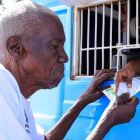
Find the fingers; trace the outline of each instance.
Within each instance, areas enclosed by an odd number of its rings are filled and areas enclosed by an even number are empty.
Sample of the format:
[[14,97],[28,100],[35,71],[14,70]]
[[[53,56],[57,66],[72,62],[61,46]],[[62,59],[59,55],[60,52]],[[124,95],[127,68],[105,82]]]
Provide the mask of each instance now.
[[118,91],[119,84],[121,81],[119,76],[115,74],[115,78],[114,79],[115,83],[115,87],[114,92],[117,93]]
[[138,98],[135,97],[131,98],[130,99],[130,94],[129,93],[126,93],[122,94],[122,95],[117,97],[117,104],[119,105],[128,104],[132,104],[136,106],[140,103],[139,102]]
[[129,68],[123,68],[115,74],[115,79],[114,77],[115,85],[115,93],[119,92],[118,91],[119,85],[119,83],[123,81],[124,82],[126,82],[127,87],[130,88],[132,87],[132,79],[134,75],[134,73],[131,69],[130,71]]
[[125,77],[126,79],[127,75],[126,72],[127,74],[127,72],[123,70],[121,70],[115,74],[115,79],[114,77],[115,85],[115,93],[117,93],[118,92],[119,84],[124,78]]
[[122,94],[122,95],[117,97],[117,104],[120,105],[127,103],[129,99],[130,95],[129,93],[126,93]]
[[128,104],[132,104],[136,106],[140,103],[139,102],[138,98],[134,97],[130,99]]
[[98,77],[95,82],[94,85],[97,86],[102,83],[102,82],[106,80],[114,75],[114,72],[113,71],[108,73],[103,73],[106,71],[102,72],[102,71],[97,75],[101,75],[99,76]]
[[126,82],[128,88],[131,88],[132,86],[132,79],[128,79]]
[[132,86],[132,79],[134,76],[133,72],[132,72],[128,70],[127,72],[127,76],[126,83],[128,88],[131,88]]
[[101,70],[96,70],[95,74],[93,75],[96,77],[100,71]]
[[127,104],[125,105],[128,106],[129,110],[130,113],[132,118],[135,116],[136,108],[138,106],[139,102],[138,98],[134,97],[133,98],[129,100],[131,101]]
[[105,73],[112,73],[112,77],[114,73],[113,70],[109,69],[103,69],[101,70],[100,70],[96,76],[96,78],[100,77],[101,76]]

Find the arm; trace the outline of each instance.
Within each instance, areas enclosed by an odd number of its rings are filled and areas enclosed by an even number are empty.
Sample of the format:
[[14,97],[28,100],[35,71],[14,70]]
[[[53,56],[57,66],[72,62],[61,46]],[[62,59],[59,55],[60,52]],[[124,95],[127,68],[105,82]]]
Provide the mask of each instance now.
[[132,61],[128,63],[121,69],[115,74],[115,80],[114,78],[116,86],[115,87],[115,93],[117,93],[120,81],[121,82],[126,82],[127,85],[130,89],[132,85],[132,79],[136,73],[138,76],[140,73],[140,60],[134,60],[136,61]]
[[133,68],[135,73],[135,74],[139,75],[140,73],[140,60],[134,60],[136,61],[132,61],[128,63],[128,67],[132,67],[129,69]]
[[73,123],[79,114],[85,107],[85,106],[94,101],[98,99],[102,96],[102,94],[98,92],[98,85],[105,80],[110,77],[113,76],[114,73],[110,70],[101,70],[98,74],[97,73],[93,82],[89,88],[83,93],[75,103],[67,112],[58,122],[45,136],[47,140],[62,140]]
[[128,101],[129,96],[127,95],[129,94],[124,94],[120,97],[118,97],[118,100],[114,102],[111,102],[104,112],[100,119],[95,128],[90,134],[87,138],[86,140],[102,140],[104,137],[109,131],[113,126],[123,123],[126,123],[130,121],[134,116],[136,109],[136,108],[138,104],[138,99],[136,98],[132,98],[132,99]]
[[86,105],[79,101],[77,101],[67,112],[57,123],[50,131],[46,134],[47,140],[62,140],[66,134],[67,132],[70,128],[73,123],[81,111]]

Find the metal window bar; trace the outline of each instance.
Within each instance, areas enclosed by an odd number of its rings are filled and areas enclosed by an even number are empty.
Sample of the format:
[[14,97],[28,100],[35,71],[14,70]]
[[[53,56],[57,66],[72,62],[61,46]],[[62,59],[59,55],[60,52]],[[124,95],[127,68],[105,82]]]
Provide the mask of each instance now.
[[[86,66],[87,66],[86,76],[89,76],[89,53],[92,49],[94,52],[94,74],[96,70],[98,62],[97,61],[97,51],[101,49],[102,61],[101,67],[104,68],[105,66],[105,50],[108,49],[109,49],[109,68],[112,68],[112,62],[114,53],[113,50],[115,48],[117,52],[115,52],[115,55],[117,55],[117,71],[119,68],[119,55],[120,49],[125,48],[127,49],[130,48],[139,48],[134,45],[131,45],[130,42],[130,0],[124,1],[123,0],[123,4],[126,4],[127,8],[127,19],[126,24],[127,28],[126,30],[127,36],[121,36],[121,28],[122,30],[121,24],[123,21],[122,17],[121,19],[122,13],[121,6],[122,2],[121,0],[109,2],[108,1],[107,5],[111,5],[106,7],[106,3],[104,3],[97,5],[92,5],[91,4],[92,8],[88,7],[87,12],[87,44],[86,48],[84,48],[82,47],[83,39],[83,10],[85,10],[85,8],[81,8],[80,13],[81,17],[80,22],[80,45],[80,56],[79,73],[81,76],[82,62],[82,52],[85,51],[86,51],[87,55],[85,59],[87,59],[86,62],[87,62]],[[92,37],[90,33],[90,28],[93,26],[90,26],[91,10],[95,13],[94,32],[94,46],[90,46],[89,48],[90,42],[90,40]],[[139,42],[139,0],[136,0],[136,44],[140,43]],[[97,40],[98,28],[98,14],[102,14],[102,31],[101,38],[102,36],[101,42],[102,40],[101,46],[96,46],[98,45]],[[108,16],[110,21],[110,25],[109,46],[105,46],[105,31],[106,25],[105,16]],[[117,20],[118,20],[118,46],[113,46],[114,42],[113,41],[113,37],[114,19]],[[114,11],[114,7],[115,7],[118,6],[118,9],[116,13],[116,8]],[[128,42],[124,42],[124,37],[126,37],[126,41]],[[109,16],[107,15],[108,13],[108,8],[109,10]],[[102,13],[101,10],[100,5],[101,7],[102,5]],[[123,44],[123,45],[121,44],[122,42]],[[117,14],[117,19],[116,17]],[[125,32],[124,30],[123,33]],[[94,11],[93,9],[94,7]],[[107,12],[106,10],[107,8]]]
[[[126,49],[126,46],[129,47],[135,47],[137,45],[131,44],[133,45],[120,45],[116,47],[116,46],[112,46],[112,49],[116,49],[117,47],[118,51],[120,48],[124,48],[125,47]],[[102,50],[102,47],[97,47],[96,50],[101,50]],[[107,46],[103,49],[110,49],[110,46]],[[95,50],[94,48],[89,48],[89,51]],[[87,49],[85,48],[83,48],[82,51],[87,51]],[[140,45],[139,43],[138,45]],[[129,49],[130,48],[128,48],[128,49]]]
[[139,42],[139,0],[136,0],[136,44],[140,43]]
[[[78,37],[76,38],[78,39],[74,40],[74,46],[79,46],[79,39],[80,41],[79,36],[80,27],[79,24],[80,26],[80,21],[76,19],[80,19],[80,15],[79,10],[78,8],[74,8],[74,20],[75,22],[73,27],[74,31],[74,35],[73,33],[74,38]],[[79,72],[78,65],[79,67],[78,62],[79,60],[77,58],[77,54],[79,54],[79,47],[74,47],[73,52],[73,59],[72,68],[73,66],[72,74],[71,78],[74,79],[75,77],[75,76],[79,75]]]
[[130,0],[127,0],[127,43],[129,46],[130,42]]
[[110,70],[112,67],[112,32],[113,18],[113,3],[111,3],[110,17]]
[[87,24],[88,24],[87,27],[87,77],[89,74],[89,43],[90,35],[89,37],[90,25],[90,8],[88,6],[88,11]]
[[97,61],[96,62],[97,55],[97,49],[96,51],[97,45],[97,18],[98,8],[99,7],[95,6],[95,28],[94,41],[94,75],[96,71]]
[[119,0],[119,5],[118,3],[119,7],[119,11],[117,12],[119,12],[118,17],[118,42],[120,45],[121,41],[121,1]]
[[81,21],[80,19],[81,24],[81,28],[80,41],[80,57],[79,70],[79,75],[81,75],[82,61],[82,49],[83,35],[83,8],[82,10],[81,8],[80,13]]
[[104,69],[104,42],[105,28],[105,4],[103,4],[103,17],[102,30],[102,69]]

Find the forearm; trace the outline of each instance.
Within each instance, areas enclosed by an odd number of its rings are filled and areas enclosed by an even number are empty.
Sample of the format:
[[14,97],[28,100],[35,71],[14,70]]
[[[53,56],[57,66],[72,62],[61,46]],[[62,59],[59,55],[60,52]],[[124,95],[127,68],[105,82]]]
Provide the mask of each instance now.
[[86,139],[87,140],[102,140],[109,131],[111,129],[112,125],[107,123],[105,119],[103,122],[102,120],[102,123],[97,125],[94,129]]
[[78,101],[67,111],[67,112],[58,122],[46,135],[47,140],[62,140],[66,134],[67,132],[70,128],[73,123],[81,111],[81,110],[87,105],[82,103],[84,102]]
[[87,140],[102,140],[104,137],[109,131],[112,127],[113,125],[112,126],[113,122],[113,119],[111,119],[110,114],[110,108],[112,108],[112,105],[109,105],[102,115],[98,122],[96,126],[86,139]]
[[132,61],[127,64],[126,63],[126,67],[132,68],[134,70],[135,74],[139,75],[140,73],[140,60],[135,60],[133,61]]

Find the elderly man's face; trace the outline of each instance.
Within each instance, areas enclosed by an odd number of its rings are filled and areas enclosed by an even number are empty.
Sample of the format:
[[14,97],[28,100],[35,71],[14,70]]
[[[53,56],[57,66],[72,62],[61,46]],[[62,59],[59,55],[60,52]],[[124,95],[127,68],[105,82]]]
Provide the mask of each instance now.
[[52,20],[50,20],[50,22],[46,24],[43,25],[40,29],[39,33],[36,38],[34,38],[29,42],[31,43],[25,44],[30,46],[27,53],[28,54],[26,60],[24,60],[24,67],[26,67],[26,70],[29,75],[30,75],[32,83],[34,80],[34,86],[36,86],[39,88],[52,88],[58,85],[59,81],[60,82],[64,75],[64,62],[65,64],[68,60],[67,54],[65,52],[63,46],[64,48],[65,37],[62,25],[58,24],[59,23]]

